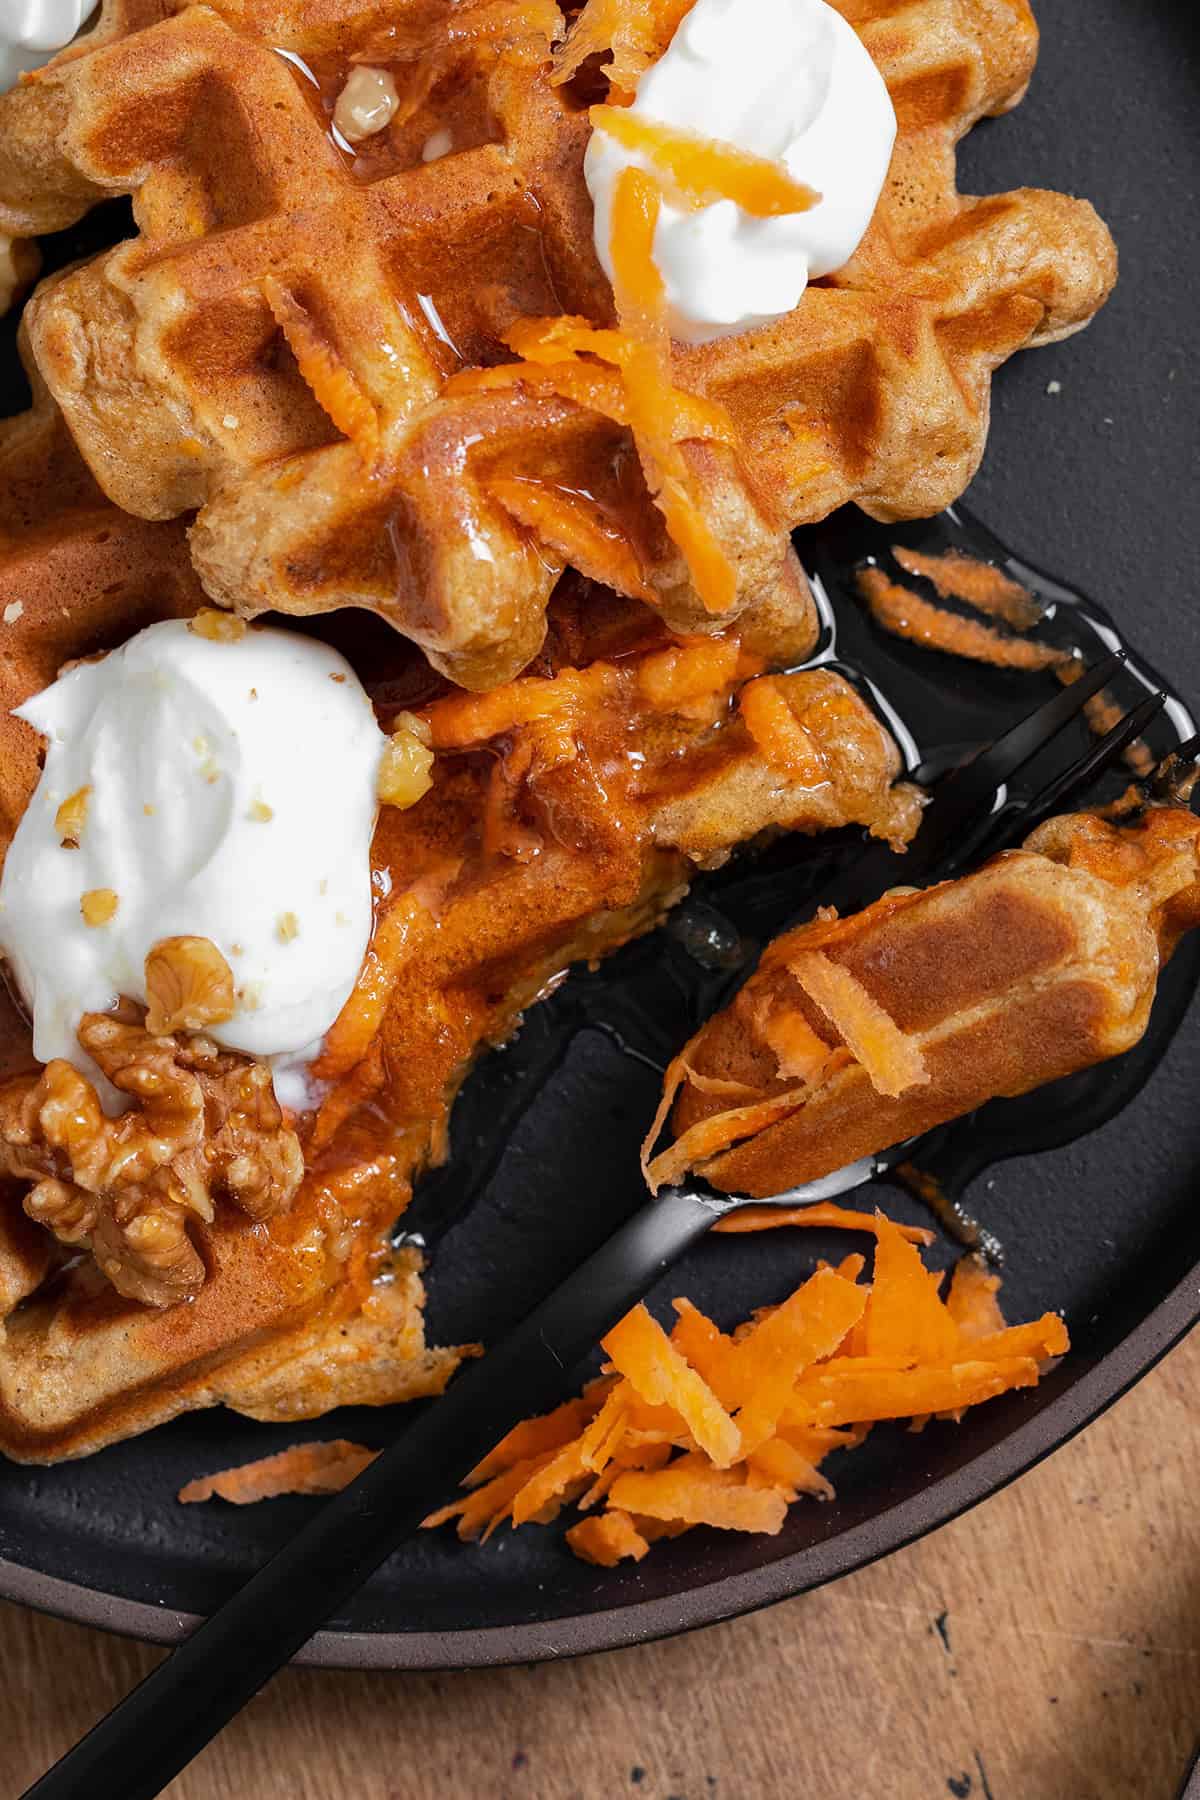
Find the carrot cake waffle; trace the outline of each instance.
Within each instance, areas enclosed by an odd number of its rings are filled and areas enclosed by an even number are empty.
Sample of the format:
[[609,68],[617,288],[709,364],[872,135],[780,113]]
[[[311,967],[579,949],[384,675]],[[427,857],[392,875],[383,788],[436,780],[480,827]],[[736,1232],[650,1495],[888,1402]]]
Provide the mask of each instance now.
[[153,520],[197,513],[189,541],[206,592],[235,611],[309,614],[354,604],[379,610],[460,684],[478,688],[513,677],[539,648],[548,598],[565,563],[656,607],[676,629],[718,631],[771,591],[788,563],[788,530],[852,499],[884,518],[934,512],[962,492],[984,448],[991,371],[1018,347],[1056,340],[1090,320],[1115,279],[1112,240],[1087,203],[1033,190],[969,200],[955,189],[955,144],[972,123],[1019,100],[1036,60],[1036,29],[1026,0],[842,0],[839,8],[887,84],[897,137],[878,203],[857,251],[770,322],[700,343],[669,343],[645,227],[666,186],[764,209],[808,206],[816,196],[793,180],[762,197],[752,187],[763,157],[715,156],[652,122],[642,162],[613,212],[613,283],[598,261],[586,164],[592,135],[646,131],[630,101],[646,71],[661,76],[687,8],[667,0],[593,0],[568,24],[550,0],[397,3],[107,0],[92,31],[0,101],[0,226],[13,238],[62,226],[105,195],[133,194],[138,236],[39,287],[26,313],[32,353],[101,487],[123,509]]

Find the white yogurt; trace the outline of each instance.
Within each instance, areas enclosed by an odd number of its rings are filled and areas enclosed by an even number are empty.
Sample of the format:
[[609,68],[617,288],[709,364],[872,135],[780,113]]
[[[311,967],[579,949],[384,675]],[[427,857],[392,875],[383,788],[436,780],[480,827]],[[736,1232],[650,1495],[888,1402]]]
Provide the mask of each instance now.
[[[672,334],[683,341],[702,342],[747,330],[792,311],[810,279],[833,272],[848,262],[867,230],[887,174],[896,131],[895,113],[885,83],[855,31],[826,0],[696,0],[661,59],[642,76],[632,110],[637,115],[730,145],[781,164],[822,198],[805,213],[755,219],[730,199],[688,212],[663,202],[654,242],[654,257],[666,284]],[[653,171],[653,159],[595,131],[586,152],[585,175],[594,205],[596,251],[611,278],[611,202],[618,175],[631,163]]]
[[[357,676],[337,652],[296,632],[253,627],[235,642],[201,636],[181,620],[154,624],[100,661],[78,665],[16,712],[46,737],[45,769],[8,851],[0,886],[0,943],[31,1014],[37,1058],[63,1057],[96,1077],[75,1036],[83,1012],[110,1008],[121,995],[145,1002],[144,958],[158,939],[189,935],[207,938],[222,952],[234,976],[237,1010],[209,1033],[225,1047],[289,1062],[311,1055],[350,994],[368,944],[372,921],[370,847],[377,809],[377,776],[385,740]],[[87,788],[77,847],[64,847],[59,807]],[[95,893],[117,898],[108,923],[87,924],[80,902]]]

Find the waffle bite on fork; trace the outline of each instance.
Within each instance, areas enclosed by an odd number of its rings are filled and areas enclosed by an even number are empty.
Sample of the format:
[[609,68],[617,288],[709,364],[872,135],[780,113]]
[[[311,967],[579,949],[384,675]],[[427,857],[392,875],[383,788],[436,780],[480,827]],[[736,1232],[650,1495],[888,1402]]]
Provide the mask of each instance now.
[[[583,162],[590,133],[587,99],[622,99],[668,43],[686,8],[658,0],[624,8],[592,0],[569,27],[551,0],[409,0],[392,5],[326,0],[291,9],[271,0],[106,0],[98,27],[0,103],[0,227],[14,237],[65,223],[107,194],[132,193],[139,236],[40,287],[28,307],[29,349],[104,492],[139,517],[164,520],[198,511],[189,541],[206,592],[235,611],[310,614],[355,604],[380,612],[459,684],[479,689],[512,678],[538,652],[554,582],[566,564],[656,608],[675,629],[713,634],[794,580],[787,531],[853,499],[880,518],[935,512],[962,492],[983,452],[991,371],[1015,350],[1063,336],[1091,319],[1115,277],[1111,239],[1086,202],[1029,190],[973,201],[956,193],[955,143],[974,122],[1019,100],[1037,53],[1027,0],[838,0],[888,84],[900,128],[888,182],[859,251],[783,319],[714,343],[671,346],[624,276],[615,295],[596,258]],[[379,71],[382,128],[352,142],[331,128],[352,72]]]
[[1137,1043],[1146,1028],[1160,970],[1184,932],[1200,924],[1200,819],[1177,807],[1151,807],[1132,823],[1116,824],[1090,813],[1053,818],[1035,830],[1021,850],[1004,853],[971,875],[924,890],[899,888],[855,916],[822,915],[777,939],[730,1006],[702,1027],[671,1067],[648,1152],[669,1114],[674,1142],[646,1165],[653,1186],[677,1180],[690,1169],[723,1190],[758,1196],[778,1194],[926,1132],[999,1096],[1011,1097],[1123,1053]]
[[[405,643],[370,621],[359,662],[385,727],[433,752],[432,783],[414,804],[382,806],[372,849],[378,896],[375,928],[358,983],[311,1070],[310,1111],[237,1115],[238,1146],[220,1136],[224,1095],[270,1095],[261,1062],[214,1048],[202,1029],[147,1032],[139,1013],[84,1021],[90,1052],[109,1076],[122,1058],[133,1109],[89,1131],[84,1077],[72,1074],[75,1132],[67,1135],[17,1014],[5,1018],[0,1163],[9,1176],[0,1232],[0,1450],[36,1462],[82,1454],[192,1408],[225,1403],[259,1418],[310,1417],[340,1403],[383,1403],[441,1390],[460,1353],[424,1344],[419,1258],[388,1243],[417,1173],[443,1153],[448,1106],[477,1053],[514,1031],[521,1013],[574,961],[595,958],[656,923],[699,867],[717,864],[745,839],[779,829],[814,832],[854,820],[902,846],[917,824],[918,795],[899,783],[896,747],[852,687],[828,670],[773,676],[771,666],[804,655],[815,632],[810,598],[801,585],[787,608],[748,609],[737,628],[707,641],[678,644],[650,609],[570,577],[554,599],[547,642],[531,674],[486,696],[448,689]],[[6,843],[39,777],[37,734],[8,711],[53,678],[60,663],[113,648],[156,617],[190,616],[197,595],[179,527],[131,518],[88,491],[83,473],[40,550],[24,533],[0,539],[0,611],[8,621],[0,674]],[[167,1071],[183,1099],[156,1140],[154,1166],[130,1168],[107,1152],[140,1145],[153,1070]],[[228,1149],[237,1147],[280,1172],[266,1187]],[[42,441],[48,467],[71,451]]]

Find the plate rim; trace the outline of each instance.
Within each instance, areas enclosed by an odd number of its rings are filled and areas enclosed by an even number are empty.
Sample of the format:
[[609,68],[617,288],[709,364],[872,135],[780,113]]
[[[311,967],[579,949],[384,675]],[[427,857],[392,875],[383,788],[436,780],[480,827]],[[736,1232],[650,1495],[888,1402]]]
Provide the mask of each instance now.
[[[1063,1447],[1140,1381],[1200,1320],[1200,1260],[1143,1319],[1057,1397],[994,1444],[916,1494],[833,1537],[768,1564],[670,1595],[545,1622],[433,1631],[320,1631],[292,1661],[316,1668],[441,1672],[556,1660],[647,1643],[738,1617],[812,1590],[865,1567],[960,1517]],[[51,1616],[148,1643],[175,1647],[202,1622],[202,1616],[105,1593],[0,1557],[0,1596]]]

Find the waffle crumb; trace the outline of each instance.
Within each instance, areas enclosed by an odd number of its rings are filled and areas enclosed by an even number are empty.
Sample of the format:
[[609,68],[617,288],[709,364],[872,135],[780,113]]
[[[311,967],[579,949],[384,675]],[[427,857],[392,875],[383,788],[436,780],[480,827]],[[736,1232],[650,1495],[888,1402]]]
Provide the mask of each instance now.
[[255,822],[270,822],[274,816],[274,809],[267,803],[257,796],[253,801],[248,811],[248,818]]
[[155,1037],[182,1031],[194,1031],[230,1019],[234,1010],[233,975],[223,954],[209,939],[197,936],[177,936],[157,941],[146,956],[144,968],[147,1003],[146,1027]]
[[236,615],[214,608],[204,608],[188,621],[188,629],[195,634],[212,641],[235,642],[244,637],[248,629],[247,622]]
[[363,65],[353,68],[334,108],[333,123],[340,135],[351,143],[357,143],[383,131],[394,117],[399,105],[399,98],[391,73],[386,70]]
[[276,925],[276,936],[281,943],[287,943],[295,940],[299,933],[299,924],[297,916],[293,911],[287,911],[279,915]]
[[119,903],[118,895],[114,890],[106,888],[85,891],[80,898],[80,911],[85,923],[90,927],[98,927],[108,924],[116,915]]
[[416,803],[432,786],[433,751],[430,745],[431,732],[428,723],[409,713],[401,713],[381,759],[377,781],[377,793],[381,803],[405,809]]
[[90,785],[85,785],[64,800],[57,810],[55,817],[55,828],[60,837],[61,847],[69,849],[78,849],[86,818],[91,789]]

